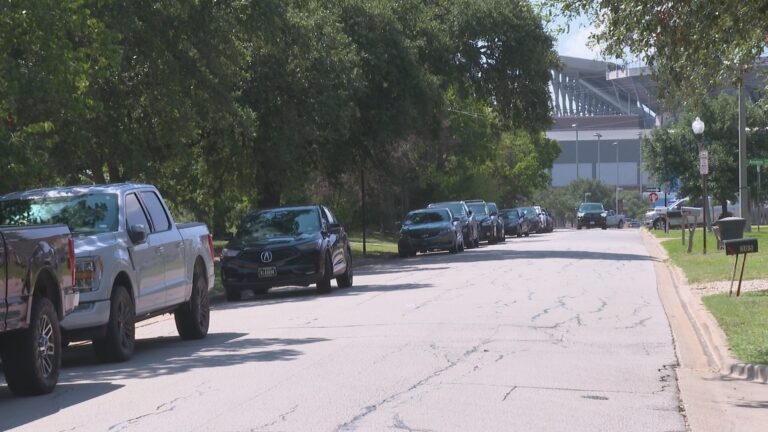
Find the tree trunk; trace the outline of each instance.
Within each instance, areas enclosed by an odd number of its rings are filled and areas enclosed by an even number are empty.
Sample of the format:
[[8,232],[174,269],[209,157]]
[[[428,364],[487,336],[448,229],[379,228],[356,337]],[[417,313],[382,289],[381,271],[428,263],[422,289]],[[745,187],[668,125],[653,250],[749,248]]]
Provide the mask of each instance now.
[[727,201],[721,201],[721,210],[722,210],[721,214],[721,218],[727,217],[731,215],[728,214],[727,205]]
[[275,182],[271,180],[264,181],[259,189],[258,202],[258,208],[278,207],[281,203],[281,187]]

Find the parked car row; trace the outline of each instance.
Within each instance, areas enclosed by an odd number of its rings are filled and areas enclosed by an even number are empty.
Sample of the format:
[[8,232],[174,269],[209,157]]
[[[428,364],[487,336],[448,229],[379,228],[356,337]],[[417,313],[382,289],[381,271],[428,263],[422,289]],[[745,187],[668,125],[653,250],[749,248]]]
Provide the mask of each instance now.
[[467,248],[476,248],[482,240],[490,244],[506,241],[507,236],[527,237],[532,233],[551,232],[554,226],[553,219],[545,208],[537,207],[524,207],[501,209],[493,202],[476,199],[431,203],[424,209],[413,210],[406,215],[401,225],[398,243],[398,253],[400,257],[410,257],[420,253],[442,250],[446,250],[451,253],[458,253]]

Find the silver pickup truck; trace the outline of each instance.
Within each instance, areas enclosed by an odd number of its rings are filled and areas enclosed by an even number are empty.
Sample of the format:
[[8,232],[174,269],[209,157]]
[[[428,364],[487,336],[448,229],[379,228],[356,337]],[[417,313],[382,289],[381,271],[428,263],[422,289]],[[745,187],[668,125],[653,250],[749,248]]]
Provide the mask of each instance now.
[[[36,395],[50,392],[58,381],[61,359],[60,321],[78,305],[79,294],[71,287],[74,276],[74,249],[68,228],[63,225],[48,226],[0,226],[0,355],[7,384],[13,393],[20,395]],[[15,222],[5,218],[6,209],[0,206],[0,224],[6,225]],[[18,214],[20,208],[13,211]]]
[[76,260],[75,287],[81,296],[79,306],[61,322],[64,341],[92,340],[97,357],[103,361],[124,361],[132,355],[135,343],[135,322],[165,313],[173,313],[180,336],[185,339],[203,338],[207,335],[209,320],[208,288],[214,283],[213,244],[206,226],[201,223],[176,225],[157,189],[150,185],[128,183],[33,190],[0,197],[0,202],[10,208],[26,208],[28,213],[18,218],[33,217],[40,223],[62,223],[68,225],[73,235]]

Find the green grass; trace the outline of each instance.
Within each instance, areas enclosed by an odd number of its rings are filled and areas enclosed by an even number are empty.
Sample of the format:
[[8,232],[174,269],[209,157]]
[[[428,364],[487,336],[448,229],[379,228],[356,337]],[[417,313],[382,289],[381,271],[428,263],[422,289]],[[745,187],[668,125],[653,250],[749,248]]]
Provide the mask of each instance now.
[[[672,262],[683,270],[689,282],[695,283],[700,282],[707,282],[731,279],[735,257],[725,255],[725,250],[716,250],[716,239],[713,233],[707,232],[707,254],[703,255],[702,251],[703,239],[703,232],[702,228],[697,228],[694,237],[694,244],[692,253],[687,253],[687,231],[686,235],[686,246],[680,243],[681,230],[672,230],[668,233],[654,230],[650,231],[659,239],[669,239],[661,242],[662,246],[666,249]],[[750,254],[747,259],[743,280],[762,279],[768,278],[768,229],[761,227],[761,232],[757,232],[754,226],[751,233],[745,233],[745,237],[753,237],[758,239],[759,252]],[[741,259],[739,265],[739,272],[741,267]]]
[[[367,256],[372,257],[385,257],[397,253],[397,234],[375,233],[367,233],[366,238],[366,248]],[[362,232],[353,232],[348,234],[353,257],[358,257],[362,256],[362,251],[363,247],[362,240]]]
[[749,363],[768,364],[768,292],[748,292],[738,297],[719,294],[702,298],[705,304],[716,318],[719,324],[726,334],[732,351],[739,360]]

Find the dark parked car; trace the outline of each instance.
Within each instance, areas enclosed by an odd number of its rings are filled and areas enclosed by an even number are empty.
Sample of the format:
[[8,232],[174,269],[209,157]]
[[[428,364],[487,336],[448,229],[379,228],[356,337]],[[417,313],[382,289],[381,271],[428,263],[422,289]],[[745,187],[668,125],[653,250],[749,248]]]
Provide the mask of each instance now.
[[526,218],[524,213],[519,208],[514,208],[510,209],[505,209],[501,210],[500,214],[505,226],[505,235],[514,235],[518,237],[524,236],[528,237],[530,234],[530,221]]
[[245,217],[234,237],[221,252],[221,272],[227,300],[232,301],[240,299],[242,290],[250,290],[256,293],[265,293],[272,287],[296,285],[308,286],[315,283],[319,292],[330,292],[331,280],[335,277],[339,288],[352,287],[353,275],[351,252],[346,232],[328,209],[320,205],[303,206],[275,208],[253,212]]
[[522,211],[529,222],[530,226],[529,228],[531,233],[536,233],[541,231],[541,218],[533,207],[521,207],[517,209]]
[[601,227],[603,230],[607,229],[607,213],[604,209],[602,203],[582,203],[577,212],[577,229],[597,227]]
[[468,248],[473,248],[479,246],[479,226],[475,216],[471,210],[469,209],[464,201],[452,201],[448,202],[430,203],[427,208],[446,208],[450,210],[456,220],[460,222],[464,244]]
[[479,236],[481,241],[486,241],[490,244],[495,244],[498,238],[496,231],[496,222],[497,217],[491,215],[488,206],[484,200],[465,200],[465,202],[474,215],[477,220],[479,231]]
[[504,242],[506,238],[505,231],[505,227],[504,222],[500,215],[497,205],[493,202],[489,202],[487,203],[490,214],[494,219],[496,226],[497,241]]
[[446,208],[432,208],[412,211],[407,214],[403,222],[398,243],[398,252],[400,257],[415,256],[417,252],[425,253],[429,251],[442,250],[447,250],[451,253],[456,253],[464,249],[463,240],[459,221],[455,220],[450,210]]

